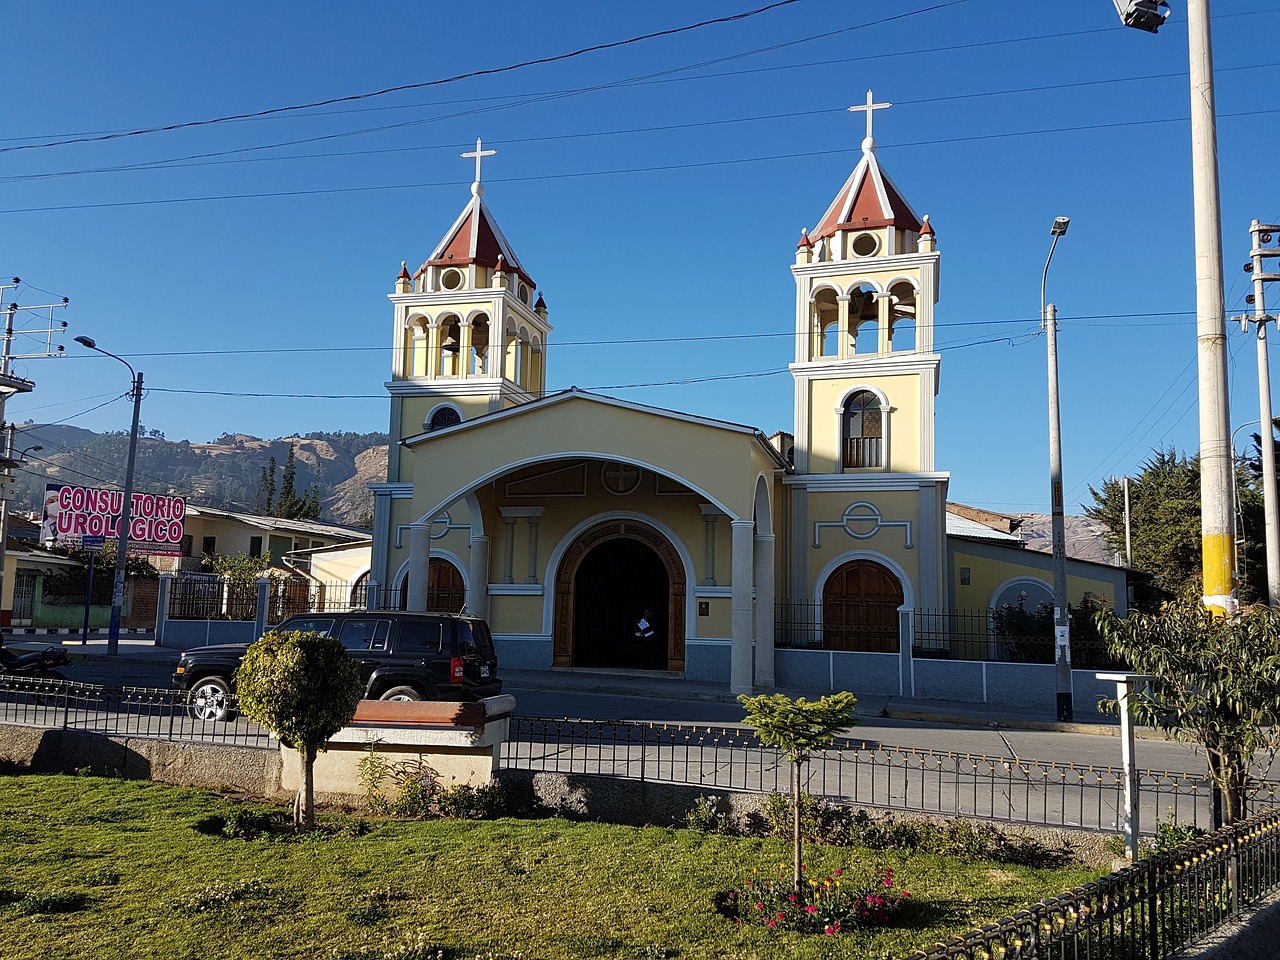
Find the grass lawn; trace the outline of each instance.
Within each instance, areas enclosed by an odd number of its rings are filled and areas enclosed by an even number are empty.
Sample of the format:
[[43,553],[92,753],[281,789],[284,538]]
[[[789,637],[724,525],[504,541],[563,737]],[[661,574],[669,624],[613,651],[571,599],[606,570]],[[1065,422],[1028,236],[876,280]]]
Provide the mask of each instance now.
[[806,859],[811,876],[841,867],[847,876],[874,876],[888,866],[912,897],[896,928],[870,928],[828,937],[734,925],[713,909],[712,894],[738,886],[753,867],[772,875],[789,856],[789,845],[776,839],[742,839],[673,828],[636,828],[559,820],[435,821],[369,821],[370,830],[312,838],[242,840],[201,832],[197,823],[242,807],[238,798],[141,782],[91,777],[0,775],[0,955],[10,960],[141,958],[267,960],[271,958],[403,958],[563,960],[567,958],[896,958],[1098,876],[1090,868],[1039,869],[834,847],[810,847]]

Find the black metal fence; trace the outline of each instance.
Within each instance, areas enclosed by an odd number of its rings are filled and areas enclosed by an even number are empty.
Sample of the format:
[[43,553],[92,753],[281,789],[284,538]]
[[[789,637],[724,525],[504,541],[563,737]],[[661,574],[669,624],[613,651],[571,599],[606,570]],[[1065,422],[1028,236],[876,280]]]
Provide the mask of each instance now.
[[997,957],[1055,960],[1164,960],[1237,915],[1243,906],[1255,903],[1280,887],[1280,811],[1272,810],[1171,851],[1154,856],[1104,878],[1057,897],[1045,899],[1016,914],[912,956],[912,960],[987,960]]
[[[259,587],[256,581],[231,581],[214,574],[184,571],[175,575],[170,586],[167,617],[174,620],[210,620],[253,621],[257,619]],[[271,577],[267,586],[266,622],[273,625],[290,616],[305,613],[342,611],[365,608],[366,597],[362,583],[322,582],[296,577]]]
[[[1053,763],[905,748],[853,739],[840,739],[831,749],[815,752],[804,770],[808,793],[844,803],[951,816],[964,816],[1024,824],[1115,831],[1122,829],[1124,773],[1118,768]],[[626,721],[600,721],[515,717],[501,754],[500,765],[507,769],[594,775],[696,786],[719,790],[789,792],[790,765],[784,753],[761,743],[749,728]],[[1151,831],[1159,819],[1172,819],[1206,828],[1212,823],[1212,784],[1207,775],[1147,770],[1140,772],[1139,789],[1141,822]],[[1251,803],[1260,807],[1280,803],[1280,783],[1257,780],[1251,791]]]
[[[243,718],[225,722],[195,719],[190,708],[188,692],[173,689],[103,686],[42,678],[31,678],[0,675],[0,722],[59,729],[77,730],[109,736],[151,738],[264,748],[273,748],[276,744],[261,726]],[[233,695],[228,698],[228,705],[234,713],[238,706]]]

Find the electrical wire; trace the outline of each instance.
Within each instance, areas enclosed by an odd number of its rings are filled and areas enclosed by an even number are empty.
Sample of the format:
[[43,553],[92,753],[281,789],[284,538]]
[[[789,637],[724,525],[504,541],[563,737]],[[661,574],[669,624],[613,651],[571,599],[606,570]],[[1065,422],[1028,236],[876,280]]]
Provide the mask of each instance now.
[[[654,39],[688,32],[708,26],[725,24],[745,20],[781,7],[788,6],[802,0],[776,0],[765,6],[736,14],[581,48],[565,53],[523,61],[499,67],[476,70],[444,78],[394,86],[371,92],[209,119],[185,122],[90,137],[80,137],[0,148],[1,153],[47,148],[79,143],[98,142],[264,117],[368,99],[406,91],[445,85],[469,79],[506,73],[532,66],[561,62],[595,52],[622,47]],[[952,0],[918,12],[928,12],[968,1]]]

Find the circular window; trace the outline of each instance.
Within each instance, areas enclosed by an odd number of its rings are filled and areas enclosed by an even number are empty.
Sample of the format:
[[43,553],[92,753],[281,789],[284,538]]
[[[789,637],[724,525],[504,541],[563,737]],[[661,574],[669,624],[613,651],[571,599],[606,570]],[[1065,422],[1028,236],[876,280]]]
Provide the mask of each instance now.
[[853,240],[851,246],[852,251],[855,256],[864,257],[868,257],[874,255],[878,250],[879,246],[879,242],[875,235],[870,233],[863,233],[856,236]]
[[528,287],[523,282],[519,286],[519,298],[523,303],[528,304],[529,302],[530,292]]
[[450,290],[457,290],[463,285],[463,275],[460,270],[451,268],[444,271],[441,276],[441,285],[443,289]]

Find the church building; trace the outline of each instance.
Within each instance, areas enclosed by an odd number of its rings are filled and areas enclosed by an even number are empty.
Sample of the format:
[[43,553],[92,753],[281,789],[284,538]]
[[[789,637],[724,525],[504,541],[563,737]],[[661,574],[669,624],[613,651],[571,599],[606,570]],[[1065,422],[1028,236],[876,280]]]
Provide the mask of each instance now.
[[[866,134],[854,170],[794,251],[794,355],[786,358],[794,383],[793,429],[767,436],[761,429],[578,390],[546,391],[554,327],[533,275],[486,205],[479,164],[490,152],[477,140],[471,199],[416,271],[403,264],[391,295],[394,332],[388,482],[376,485],[370,607],[467,610],[489,619],[503,668],[654,671],[723,684],[734,693],[779,687],[979,700],[1044,696],[1052,711],[1054,667],[1011,650],[987,612],[1021,602],[1031,609],[1053,594],[1049,555],[1025,549],[1010,517],[947,506],[948,474],[935,464],[935,419],[941,359],[933,345],[941,259],[933,225],[916,211],[877,161],[869,93]],[[1068,591],[1073,604],[1089,598],[1126,611],[1125,570],[1071,560]],[[1076,700],[1092,709],[1090,673],[1077,671]]]

